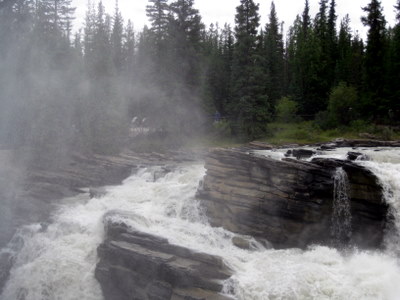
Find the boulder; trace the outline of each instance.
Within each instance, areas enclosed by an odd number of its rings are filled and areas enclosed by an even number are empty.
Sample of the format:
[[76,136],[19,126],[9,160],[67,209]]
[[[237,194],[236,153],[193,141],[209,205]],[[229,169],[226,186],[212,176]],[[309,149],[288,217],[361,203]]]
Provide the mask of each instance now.
[[316,154],[316,152],[312,150],[306,149],[294,149],[291,151],[291,155],[298,159],[304,159],[309,158],[315,154]]
[[364,154],[357,152],[352,152],[352,151],[347,153],[347,159],[353,161],[358,160],[356,159],[366,160],[366,156]]
[[100,198],[106,195],[107,193],[107,191],[105,187],[90,187],[89,190],[89,196],[91,199],[94,198]]
[[385,229],[388,206],[382,202],[382,190],[373,174],[367,170],[349,161],[340,161],[320,159],[309,162],[287,158],[280,161],[259,155],[245,153],[237,150],[221,149],[216,149],[210,152],[205,165],[207,172],[197,195],[201,200],[211,224],[218,227],[222,226],[230,231],[270,241],[276,248],[299,247],[304,248],[313,243],[331,245],[332,237],[330,232],[333,201],[333,174],[340,165],[349,173],[352,222],[353,233],[350,243],[363,247],[379,247],[382,243],[383,233]]
[[231,299],[220,294],[223,282],[233,274],[225,265],[222,258],[198,252],[182,247],[170,244],[167,239],[131,229],[122,222],[112,221],[116,218],[105,218],[105,224],[106,236],[105,240],[98,248],[99,261],[95,271],[96,279],[100,282],[105,300],[129,300],[133,299],[148,300],[180,300],[198,300],[203,299],[226,300]]

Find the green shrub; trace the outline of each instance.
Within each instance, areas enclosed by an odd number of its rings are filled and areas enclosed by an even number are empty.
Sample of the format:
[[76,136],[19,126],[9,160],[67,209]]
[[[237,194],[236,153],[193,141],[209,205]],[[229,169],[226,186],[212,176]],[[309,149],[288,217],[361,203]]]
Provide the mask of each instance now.
[[388,140],[386,141],[392,140],[394,133],[394,131],[390,128],[386,126],[382,129],[381,136],[383,140]]
[[348,125],[351,121],[355,119],[356,110],[358,99],[357,91],[353,86],[349,86],[345,83],[341,82],[337,87],[333,88],[331,92],[329,98],[328,111],[328,115],[329,122],[332,122],[334,126],[343,125]]
[[299,117],[297,116],[298,108],[298,104],[294,101],[287,97],[282,97],[278,102],[276,106],[276,120],[279,122],[283,122],[292,123],[297,122],[299,121]]
[[316,126],[317,127],[323,130],[331,129],[337,126],[337,124],[335,120],[331,114],[327,111],[321,111],[317,113],[315,117],[314,123]]
[[356,119],[358,120],[351,121],[350,124],[350,129],[351,131],[359,133],[360,132],[372,132],[373,130],[373,129],[370,124],[364,120]]
[[286,137],[291,139],[300,140],[307,140],[311,139],[311,135],[309,130],[299,128],[287,134]]
[[221,120],[219,121],[215,121],[213,124],[213,129],[216,135],[219,136],[230,136],[231,134],[231,123],[225,120]]

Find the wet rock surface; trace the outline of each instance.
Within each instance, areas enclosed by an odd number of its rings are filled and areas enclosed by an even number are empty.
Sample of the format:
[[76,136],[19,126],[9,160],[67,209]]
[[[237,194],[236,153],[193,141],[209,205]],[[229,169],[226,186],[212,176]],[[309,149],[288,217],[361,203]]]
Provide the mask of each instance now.
[[113,221],[105,216],[106,239],[98,248],[99,263],[97,265],[95,273],[96,279],[100,282],[104,296],[106,300],[124,300],[133,299],[148,300],[152,299],[167,300],[199,300],[203,299],[218,300],[224,300],[231,299],[220,294],[222,287],[222,281],[230,277],[232,273],[224,264],[221,258],[203,253],[198,253],[189,249],[170,244],[167,239],[131,229],[122,222]]
[[352,151],[347,153],[347,159],[353,161],[354,161],[358,159],[365,160],[368,158],[361,153],[359,152],[352,152]]
[[353,233],[350,243],[363,247],[379,247],[382,243],[385,228],[388,206],[382,202],[382,192],[375,176],[369,171],[349,161],[344,161],[325,159],[320,159],[308,162],[290,158],[286,158],[281,161],[258,155],[250,154],[239,150],[215,149],[207,157],[205,166],[207,170],[202,187],[198,192],[198,196],[202,201],[212,226],[221,226],[234,232],[269,240],[276,248],[299,247],[305,247],[314,243],[330,245],[332,240],[330,229],[331,223],[333,192],[333,174],[337,167],[343,167],[348,174],[350,183],[352,223]]
[[311,150],[305,149],[294,149],[291,151],[291,155],[298,159],[302,159],[309,158],[315,154],[316,152]]

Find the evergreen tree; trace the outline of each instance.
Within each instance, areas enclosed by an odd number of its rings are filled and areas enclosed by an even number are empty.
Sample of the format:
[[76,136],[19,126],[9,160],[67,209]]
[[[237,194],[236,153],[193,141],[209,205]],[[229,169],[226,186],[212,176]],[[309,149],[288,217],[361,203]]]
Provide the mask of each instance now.
[[131,20],[128,20],[125,30],[124,36],[123,49],[124,64],[126,67],[126,71],[131,71],[132,73],[133,66],[134,68],[135,58],[135,54],[136,42],[134,29]]
[[182,83],[191,89],[196,89],[201,78],[200,78],[202,70],[201,69],[202,31],[204,27],[198,10],[194,8],[194,0],[177,0],[170,4],[169,34],[168,51],[170,56],[168,69],[172,71],[176,77],[178,83]]
[[313,118],[316,113],[326,108],[326,95],[321,95],[321,81],[325,78],[320,78],[321,68],[321,40],[311,26],[310,22],[308,1],[306,1],[303,13],[301,19],[299,16],[290,31],[289,40],[289,70],[291,74],[289,85],[293,99],[299,103],[299,111],[304,118]]
[[258,30],[260,17],[258,13],[259,7],[251,0],[241,0],[240,5],[236,8],[235,25],[235,33],[236,41],[234,51],[232,70],[232,97],[230,105],[230,117],[232,124],[232,130],[235,135],[239,134],[249,138],[254,138],[265,132],[267,123],[270,119],[270,107],[264,83],[266,79],[263,59],[259,50],[259,43]]
[[92,0],[88,0],[87,7],[86,16],[85,14],[84,35],[84,42],[83,40],[84,54],[85,60],[87,64],[90,64],[90,59],[91,61],[93,57],[94,47],[94,39],[96,24],[96,13],[94,5],[94,3],[90,1]]
[[350,19],[348,14],[342,20],[340,24],[339,36],[338,45],[338,57],[336,69],[336,83],[343,82],[347,83],[351,83],[350,72],[351,74],[352,60],[352,37],[350,25]]
[[156,43],[159,44],[162,40],[166,38],[168,26],[168,15],[169,11],[168,0],[149,0],[150,4],[146,6],[146,10],[147,16],[151,23],[151,29],[155,34],[156,39]]
[[323,49],[324,48],[328,47],[325,44],[327,39],[328,29],[327,15],[326,13],[328,0],[320,0],[320,8],[315,20],[315,32],[316,36],[320,39]]
[[320,8],[315,20],[315,37],[318,44],[315,53],[316,66],[314,72],[317,79],[313,83],[313,88],[315,93],[315,97],[319,97],[321,102],[320,109],[325,109],[326,101],[329,92],[333,83],[334,79],[336,43],[336,33],[334,24],[336,20],[334,0],[329,10],[329,17],[327,14],[328,4],[328,0],[320,0]]
[[307,36],[311,27],[311,21],[310,12],[309,1],[307,0],[305,0],[305,6],[302,15],[302,31],[303,35]]
[[210,28],[206,38],[207,46],[206,55],[208,59],[207,64],[205,96],[208,105],[209,113],[213,113],[217,111],[223,116],[227,116],[228,110],[227,105],[231,96],[231,70],[233,54],[233,47],[234,39],[232,30],[229,24],[225,24],[223,29],[221,30],[217,27],[210,26]]
[[5,2],[3,8],[0,9],[0,55],[4,55],[10,50],[14,48],[15,52],[15,44],[23,40],[27,40],[27,38],[32,31],[34,23],[34,16],[35,4],[33,0],[17,0],[13,2]]
[[93,76],[98,77],[106,77],[112,74],[113,71],[112,52],[110,37],[110,17],[106,14],[104,5],[101,0],[98,5],[94,21],[93,44],[93,54],[92,66],[89,70]]
[[397,26],[400,22],[400,1],[398,0],[397,1],[397,2],[395,6],[394,7],[396,11],[396,16]]
[[36,21],[37,31],[43,39],[41,40],[47,39],[48,42],[50,40],[46,38],[54,39],[63,37],[69,45],[72,27],[72,23],[74,19],[75,8],[71,6],[72,0],[41,0],[36,2],[36,15],[37,13]]
[[335,0],[331,0],[330,5],[328,19],[328,26],[327,30],[328,40],[332,43],[334,44],[337,38],[336,25],[337,16],[336,13],[336,2]]
[[163,80],[160,78],[166,77],[165,63],[166,57],[166,41],[168,37],[169,15],[169,11],[168,0],[149,0],[150,5],[147,5],[146,10],[147,15],[151,23],[150,32],[152,33],[153,45],[149,50],[154,55],[155,73],[159,75],[159,80]]
[[266,70],[269,78],[268,82],[267,91],[270,101],[271,108],[275,107],[277,100],[283,96],[284,72],[284,52],[283,37],[280,31],[280,27],[276,11],[274,2],[272,2],[269,17],[269,21],[265,29],[265,44],[266,66]]
[[391,39],[390,56],[388,70],[388,89],[390,101],[389,108],[391,111],[390,115],[391,121],[395,120],[400,118],[400,104],[398,99],[400,98],[400,88],[398,84],[400,81],[400,0],[398,0],[395,6],[396,12],[396,24],[392,30]]
[[327,37],[326,35],[327,43],[327,67],[328,85],[331,86],[335,83],[335,70],[336,62],[338,58],[338,39],[336,27],[336,22],[337,18],[336,11],[336,0],[331,0],[330,5],[328,17],[327,28]]
[[381,4],[379,0],[371,0],[371,2],[362,10],[368,14],[361,19],[364,25],[369,27],[368,34],[368,40],[366,48],[365,65],[365,91],[366,93],[364,101],[365,109],[365,113],[373,113],[377,118],[377,114],[383,114],[386,109],[385,106],[384,94],[385,82],[385,66],[386,40],[386,21],[383,15]]
[[121,71],[124,62],[123,51],[123,31],[124,27],[123,20],[122,16],[119,10],[118,4],[118,0],[116,0],[115,7],[115,11],[113,19],[113,24],[111,36],[112,56],[113,61],[115,68],[119,71]]

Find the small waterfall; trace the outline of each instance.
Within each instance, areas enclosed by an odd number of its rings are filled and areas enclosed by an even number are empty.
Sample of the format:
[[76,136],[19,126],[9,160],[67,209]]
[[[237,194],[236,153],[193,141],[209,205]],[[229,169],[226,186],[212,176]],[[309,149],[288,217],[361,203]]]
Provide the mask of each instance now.
[[333,209],[331,221],[331,233],[337,246],[342,245],[350,239],[352,232],[350,202],[349,196],[350,192],[349,180],[347,174],[342,167],[338,167],[333,177],[334,181],[334,186]]

